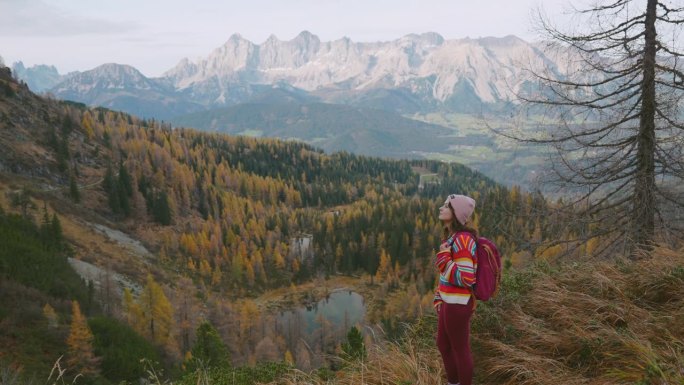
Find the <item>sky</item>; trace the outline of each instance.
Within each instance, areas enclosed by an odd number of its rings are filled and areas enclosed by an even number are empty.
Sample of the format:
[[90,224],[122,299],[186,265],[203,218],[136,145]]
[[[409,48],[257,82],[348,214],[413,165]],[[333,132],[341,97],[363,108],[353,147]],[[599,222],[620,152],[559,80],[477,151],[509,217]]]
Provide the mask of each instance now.
[[262,43],[272,34],[281,40],[289,40],[306,29],[325,42],[347,37],[356,42],[369,42],[394,40],[410,33],[436,32],[448,39],[515,35],[531,42],[538,38],[532,26],[531,13],[541,6],[550,18],[567,11],[567,0],[280,0],[215,1],[205,0],[0,0],[0,55],[8,66],[19,60],[27,67],[37,64],[55,65],[60,73],[89,70],[103,63],[115,63],[132,65],[148,77],[159,76],[186,57],[192,60],[207,56],[236,33],[257,44]]

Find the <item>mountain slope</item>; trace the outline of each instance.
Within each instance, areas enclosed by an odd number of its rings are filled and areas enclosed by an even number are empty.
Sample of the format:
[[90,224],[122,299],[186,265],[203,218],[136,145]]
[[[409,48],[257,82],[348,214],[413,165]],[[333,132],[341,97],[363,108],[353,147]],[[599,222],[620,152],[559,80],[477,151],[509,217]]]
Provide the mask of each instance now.
[[178,125],[234,134],[247,134],[288,139],[295,138],[314,144],[329,152],[346,151],[364,155],[394,157],[400,158],[409,156],[414,151],[445,151],[449,148],[444,139],[453,131],[448,128],[407,119],[393,113],[381,110],[356,108],[348,106],[318,103],[300,104],[260,104],[250,103],[188,115],[172,119],[174,123]]

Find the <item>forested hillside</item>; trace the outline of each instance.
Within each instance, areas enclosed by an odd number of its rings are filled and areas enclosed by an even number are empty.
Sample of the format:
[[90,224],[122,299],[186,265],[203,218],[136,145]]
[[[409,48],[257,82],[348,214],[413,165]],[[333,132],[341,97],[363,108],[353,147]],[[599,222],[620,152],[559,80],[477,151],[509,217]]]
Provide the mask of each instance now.
[[[139,367],[129,369],[124,376],[111,367],[132,365],[151,348],[174,377],[198,365],[192,357],[201,353],[208,338],[224,348],[225,365],[253,365],[263,362],[285,362],[303,369],[336,366],[330,357],[339,354],[339,340],[348,333],[321,320],[313,334],[305,335],[301,325],[280,325],[276,314],[284,306],[316,301],[338,286],[362,291],[368,306],[367,323],[381,326],[388,337],[399,336],[401,321],[412,319],[430,307],[435,276],[430,257],[442,234],[436,212],[449,192],[469,194],[479,202],[474,220],[481,233],[496,241],[504,254],[507,267],[521,265],[535,256],[534,243],[559,231],[548,223],[548,203],[541,196],[503,187],[459,164],[428,161],[394,161],[341,153],[328,154],[306,144],[204,133],[137,118],[121,112],[38,98],[4,72],[0,81],[0,182],[4,222],[21,221],[18,244],[36,244],[35,258],[60,258],[61,270],[85,265],[96,274],[79,269],[83,281],[73,277],[58,291],[39,282],[49,265],[34,264],[35,275],[24,273],[30,260],[18,258],[17,250],[5,247],[0,273],[4,285],[34,294],[3,308],[1,341],[11,341],[17,349],[4,352],[0,358],[22,366],[35,348],[45,352],[36,368],[47,368],[62,354],[91,377],[132,381],[141,374]],[[83,328],[82,309],[94,336],[91,343],[84,331],[75,346],[93,344],[91,353],[78,357],[61,340]],[[41,238],[53,223],[60,223],[65,249],[56,250]],[[23,334],[12,330],[37,327],[51,337],[25,345]],[[551,258],[558,249],[536,254],[540,258]],[[34,309],[52,307],[45,317]],[[80,309],[65,303],[77,299]],[[10,224],[4,233],[14,237]],[[29,316],[34,323],[21,324]],[[30,315],[20,309],[31,307]]]

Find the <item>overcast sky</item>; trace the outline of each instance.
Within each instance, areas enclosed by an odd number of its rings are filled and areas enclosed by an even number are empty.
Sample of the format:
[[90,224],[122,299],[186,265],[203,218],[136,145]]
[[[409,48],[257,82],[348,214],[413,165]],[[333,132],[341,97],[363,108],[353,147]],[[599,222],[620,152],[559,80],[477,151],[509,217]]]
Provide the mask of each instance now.
[[280,40],[290,40],[303,30],[313,33],[323,41],[335,40],[346,36],[357,42],[384,41],[393,40],[410,33],[437,32],[447,39],[472,37],[516,35],[528,41],[535,39],[530,16],[532,10],[541,4],[549,16],[561,15],[567,7],[567,0],[292,0],[212,1],[208,0],[0,0],[0,55],[8,66],[21,59],[27,67],[38,63],[55,65],[61,73],[87,70],[108,62],[133,65],[147,76],[159,76],[186,56],[193,60],[206,56],[236,32],[258,45],[274,33]]

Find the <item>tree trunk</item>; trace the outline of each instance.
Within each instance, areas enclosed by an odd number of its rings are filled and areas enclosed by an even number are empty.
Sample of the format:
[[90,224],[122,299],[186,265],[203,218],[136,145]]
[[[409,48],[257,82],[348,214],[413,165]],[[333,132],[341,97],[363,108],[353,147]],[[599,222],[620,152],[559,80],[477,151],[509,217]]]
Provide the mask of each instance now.
[[646,13],[644,37],[645,43],[643,61],[643,78],[641,87],[642,104],[639,128],[637,139],[637,163],[635,189],[633,197],[633,239],[636,249],[647,249],[652,247],[654,239],[656,206],[655,201],[655,164],[654,159],[655,147],[655,79],[656,41],[656,30],[655,25],[657,0],[648,0]]

